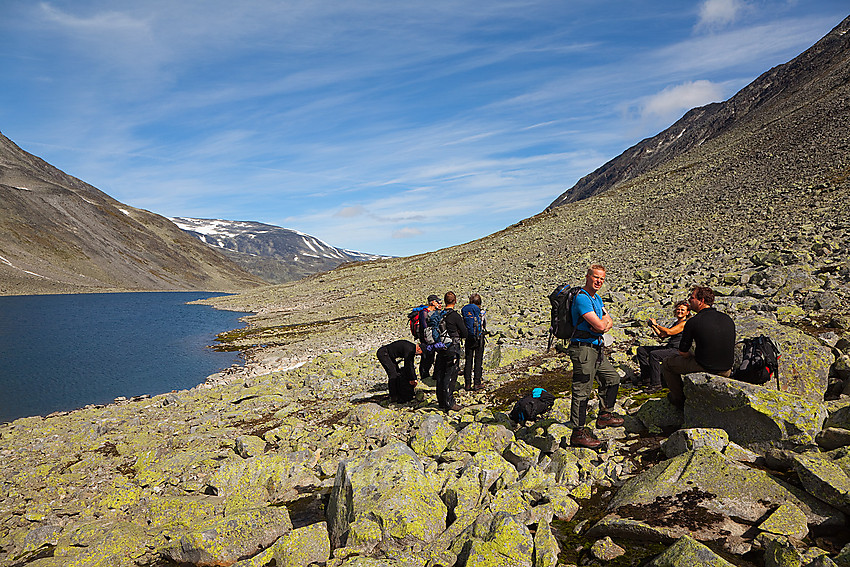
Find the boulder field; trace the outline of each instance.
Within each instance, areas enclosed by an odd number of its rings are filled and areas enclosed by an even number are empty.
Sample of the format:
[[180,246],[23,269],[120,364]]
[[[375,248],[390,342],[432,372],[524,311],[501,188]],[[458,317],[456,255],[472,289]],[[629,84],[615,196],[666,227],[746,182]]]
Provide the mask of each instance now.
[[[614,354],[624,376],[617,409],[627,417],[623,427],[596,430],[606,442],[599,451],[569,447],[569,361],[560,348],[538,351],[511,339],[510,328],[494,320],[485,374],[487,391],[458,394],[463,410],[446,413],[437,409],[432,382],[419,383],[415,402],[403,406],[388,401],[384,377],[372,350],[328,351],[290,369],[266,372],[257,364],[191,389],[42,417],[23,418],[0,426],[0,557],[5,565],[76,565],[399,566],[712,565],[850,565],[847,523],[850,500],[850,398],[823,401],[842,351],[823,340],[770,319],[754,320],[748,315],[735,317],[742,335],[759,330],[775,337],[783,353],[780,381],[758,386],[706,374],[686,375],[684,411],[675,410],[662,393],[646,395],[630,386],[630,351],[647,336],[639,326],[620,326]],[[555,406],[538,421],[515,425],[506,415],[514,399],[539,384],[557,395]]]

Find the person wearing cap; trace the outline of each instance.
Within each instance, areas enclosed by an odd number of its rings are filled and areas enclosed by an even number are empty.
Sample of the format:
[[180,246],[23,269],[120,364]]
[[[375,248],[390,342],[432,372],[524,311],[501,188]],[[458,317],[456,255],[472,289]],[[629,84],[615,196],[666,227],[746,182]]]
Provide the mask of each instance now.
[[597,293],[604,283],[606,272],[602,265],[594,264],[589,267],[586,274],[586,282],[573,301],[571,312],[575,331],[567,351],[573,366],[571,405],[571,421],[573,430],[570,441],[571,446],[591,448],[599,447],[602,443],[586,425],[586,417],[588,400],[593,390],[593,381],[595,377],[599,385],[600,408],[596,421],[596,428],[623,425],[623,418],[612,413],[618,393],[620,378],[619,374],[602,350],[604,343],[603,335],[613,328],[613,321]]
[[[425,345],[420,345],[421,349],[419,368],[420,379],[423,380],[430,377],[430,371],[434,364],[436,352],[425,348]],[[428,296],[427,301],[427,317],[436,310],[442,308],[442,303],[438,295],[433,294]]]

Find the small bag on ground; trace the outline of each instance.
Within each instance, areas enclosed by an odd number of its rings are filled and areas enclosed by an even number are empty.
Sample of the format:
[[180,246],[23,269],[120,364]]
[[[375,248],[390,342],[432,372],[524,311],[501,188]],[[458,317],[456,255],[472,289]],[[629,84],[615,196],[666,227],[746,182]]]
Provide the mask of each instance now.
[[515,422],[521,424],[526,421],[531,421],[535,420],[542,414],[549,410],[554,404],[555,396],[542,388],[535,388],[531,393],[517,401],[509,415],[510,419]]

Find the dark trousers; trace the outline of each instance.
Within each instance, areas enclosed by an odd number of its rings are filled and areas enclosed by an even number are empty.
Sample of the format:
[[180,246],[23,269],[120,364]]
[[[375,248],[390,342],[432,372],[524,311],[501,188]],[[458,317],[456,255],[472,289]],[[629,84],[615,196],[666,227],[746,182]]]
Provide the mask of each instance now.
[[460,355],[460,349],[458,345],[454,343],[447,348],[438,352],[435,358],[434,371],[434,377],[436,381],[436,394],[439,407],[443,409],[449,409],[456,404],[454,397],[454,384],[459,372],[458,366]]
[[419,375],[422,380],[430,376],[431,369],[435,362],[435,356],[436,352],[432,350],[428,352],[423,345],[419,366]]
[[641,383],[645,385],[656,386],[662,385],[662,379],[661,364],[664,359],[678,354],[679,350],[663,345],[657,346],[642,346],[637,349],[637,356],[640,367],[640,377]]
[[415,375],[412,367],[407,369],[407,365],[401,367],[399,362],[390,357],[385,346],[381,346],[377,352],[377,358],[387,373],[389,394],[391,401],[407,402],[413,399],[414,395],[414,386],[410,383],[415,381]]
[[468,391],[473,385],[478,386],[482,385],[483,362],[483,358],[485,346],[485,340],[483,336],[476,340],[471,337],[466,339],[465,344],[465,355],[464,378],[465,387]]

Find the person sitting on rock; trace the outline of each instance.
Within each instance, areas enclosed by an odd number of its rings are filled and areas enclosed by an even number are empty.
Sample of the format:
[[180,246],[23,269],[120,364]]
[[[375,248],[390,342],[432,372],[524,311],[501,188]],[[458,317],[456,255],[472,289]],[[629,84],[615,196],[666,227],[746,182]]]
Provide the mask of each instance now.
[[[377,357],[388,376],[388,385],[390,400],[402,403],[410,402],[414,397],[414,389],[417,382],[414,367],[414,360],[416,355],[422,353],[419,346],[407,340],[398,340],[380,347],[377,351]],[[403,366],[399,365],[403,360]]]
[[[668,398],[675,407],[683,408],[685,399],[683,389],[682,373],[707,372],[730,378],[734,359],[734,350],[736,339],[736,331],[734,322],[727,314],[717,311],[713,306],[715,295],[712,289],[708,287],[694,286],[688,297],[689,307],[697,313],[685,323],[681,337],[678,354],[664,359],[662,363],[662,377],[669,391]],[[689,352],[694,346],[694,353]]]
[[599,447],[602,443],[589,428],[585,426],[588,400],[593,390],[593,381],[595,377],[599,384],[600,409],[596,422],[598,428],[623,425],[623,418],[612,413],[618,395],[620,375],[603,351],[603,335],[613,327],[613,321],[597,292],[604,284],[606,272],[603,266],[595,264],[588,268],[585,285],[572,302],[571,314],[575,332],[567,351],[573,366],[571,401],[571,422],[573,429],[570,440],[572,446],[591,448]]
[[666,344],[653,346],[640,346],[637,350],[637,356],[640,367],[640,380],[638,385],[650,393],[658,392],[662,388],[661,375],[661,363],[666,358],[678,354],[681,336],[684,326],[690,315],[688,301],[682,300],[675,304],[673,311],[676,320],[667,327],[660,326],[654,318],[649,318],[648,323],[650,328],[658,339],[662,340],[667,339]]

